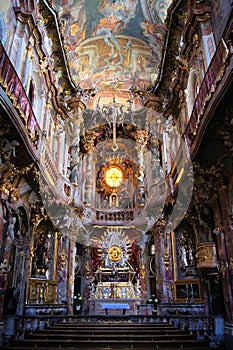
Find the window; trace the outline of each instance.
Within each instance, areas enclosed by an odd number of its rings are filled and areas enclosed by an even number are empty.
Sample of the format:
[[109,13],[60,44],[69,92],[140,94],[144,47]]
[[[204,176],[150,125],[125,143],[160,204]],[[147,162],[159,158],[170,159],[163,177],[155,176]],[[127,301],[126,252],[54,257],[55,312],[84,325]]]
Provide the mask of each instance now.
[[107,169],[105,174],[106,180],[107,185],[111,187],[118,187],[122,181],[123,179],[123,174],[121,169],[115,166],[112,166]]
[[28,98],[31,103],[32,106],[34,99],[34,85],[32,80],[30,80],[29,90],[28,94]]

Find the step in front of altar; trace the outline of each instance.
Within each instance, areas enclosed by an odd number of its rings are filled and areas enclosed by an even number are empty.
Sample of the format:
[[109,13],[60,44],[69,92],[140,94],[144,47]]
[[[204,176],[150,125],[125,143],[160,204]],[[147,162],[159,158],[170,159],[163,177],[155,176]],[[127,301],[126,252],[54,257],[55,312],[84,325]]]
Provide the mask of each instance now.
[[118,299],[104,298],[106,299],[101,299],[89,300],[89,313],[92,315],[106,315],[106,313],[109,315],[137,315],[138,313],[138,306],[141,302],[139,300],[131,299]]

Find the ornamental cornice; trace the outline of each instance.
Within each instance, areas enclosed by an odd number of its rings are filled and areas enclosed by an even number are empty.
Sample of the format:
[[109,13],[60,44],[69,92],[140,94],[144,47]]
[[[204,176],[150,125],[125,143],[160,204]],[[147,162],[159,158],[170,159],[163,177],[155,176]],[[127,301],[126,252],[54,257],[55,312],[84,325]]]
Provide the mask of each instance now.
[[15,7],[13,8],[16,15],[19,20],[23,23],[29,22],[28,21],[28,19],[32,18],[33,10],[29,11],[31,10],[26,10],[25,8],[21,7]]
[[204,3],[200,3],[195,5],[194,5],[192,10],[194,15],[198,15],[198,19],[202,20],[206,18],[210,18],[210,14],[212,10],[210,6]]
[[[44,32],[46,36],[52,40],[52,45],[51,47],[52,51],[49,55],[48,59],[50,66],[50,74],[52,74],[54,79],[55,94],[57,101],[57,107],[64,108],[65,110],[65,115],[63,111],[59,112],[65,117],[67,113],[67,105],[65,99],[66,96],[70,96],[74,93],[75,89],[70,73],[69,69],[68,62],[65,51],[62,33],[60,24],[57,18],[57,13],[46,1],[40,0],[38,4],[38,26],[37,31],[42,33]],[[40,45],[47,46],[42,41]],[[60,78],[62,75],[62,81]],[[43,33],[42,35],[43,40]]]
[[[39,58],[41,69],[41,73],[45,75],[45,79],[49,88],[52,92],[54,106],[59,114],[64,118],[66,117],[67,111],[66,105],[60,97],[62,91],[70,92],[74,89],[68,71],[65,54],[62,45],[61,36],[56,22],[53,15],[45,5],[43,6],[44,2],[40,1],[38,5],[38,18],[36,18],[35,11],[29,11],[21,7],[15,7],[14,10],[17,20],[24,25],[28,25],[30,35],[29,41],[34,40],[34,45],[31,45],[31,51],[34,47]],[[49,57],[47,57],[43,41],[43,31],[47,31],[49,33],[53,33],[52,37],[53,43],[53,51]],[[59,75],[62,75],[63,79],[62,87],[60,86]],[[32,56],[34,60],[36,65],[36,58]],[[24,33],[22,27],[22,35]],[[45,62],[47,62],[45,67]],[[57,35],[53,34],[57,33]]]
[[[174,87],[178,76],[179,62],[177,61],[181,48],[181,39],[189,19],[189,4],[185,1],[174,1],[172,6],[170,7],[165,25],[167,28],[167,35],[165,39],[165,43],[162,52],[162,56],[163,56],[158,82],[154,90],[154,93],[156,90],[156,96],[160,96],[163,101],[165,96],[168,104],[172,103],[174,96],[174,92],[171,86],[171,80]],[[184,6],[179,6],[181,4]]]

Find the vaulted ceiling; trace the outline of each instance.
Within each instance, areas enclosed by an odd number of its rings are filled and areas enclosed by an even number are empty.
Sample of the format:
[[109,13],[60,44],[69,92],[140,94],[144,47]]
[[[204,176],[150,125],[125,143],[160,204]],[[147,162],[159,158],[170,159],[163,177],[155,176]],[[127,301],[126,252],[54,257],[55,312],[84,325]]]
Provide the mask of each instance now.
[[[143,186],[150,188],[150,193],[138,193],[138,199],[145,195],[146,199],[143,204],[137,203],[141,213],[127,224],[128,235],[141,235],[142,230],[151,226],[162,213],[167,198],[170,194],[166,184],[160,147],[163,142],[163,130],[166,126],[166,116],[160,111],[147,105],[147,95],[152,100],[158,98],[160,106],[166,104],[167,93],[162,90],[162,97],[155,95],[154,89],[160,78],[164,62],[164,51],[168,46],[168,18],[176,2],[171,0],[70,0],[55,0],[49,6],[46,0],[39,1],[39,20],[43,35],[43,46],[53,67],[59,98],[67,103],[69,112],[67,114],[73,124],[70,137],[71,153],[72,158],[72,149],[85,156],[92,153],[95,170],[92,175],[91,182],[98,181],[93,174],[99,174],[104,165],[115,165],[130,164],[133,176],[131,181],[137,188],[123,199],[123,190],[119,199],[119,209],[123,210],[137,190],[147,191]],[[169,91],[171,83],[170,73],[174,73],[176,61],[173,56],[177,55],[181,38],[180,34],[171,38],[172,55],[168,55],[166,63],[166,73]],[[174,23],[175,30],[182,30],[185,14],[184,10]],[[101,187],[96,195],[100,203],[95,202],[96,208],[102,208],[107,195],[102,199]],[[84,225],[93,225],[87,204]],[[93,240],[102,234],[102,228],[96,226],[92,234]],[[121,186],[127,189],[128,176]],[[139,186],[141,172],[143,174],[142,187]],[[64,69],[64,57],[69,80]],[[54,22],[60,33],[55,30]],[[73,86],[70,91],[70,80]]]
[[[165,22],[168,8],[173,0],[133,0],[84,0],[80,1],[74,0],[55,0],[54,3],[57,8],[61,25],[67,59],[70,69],[72,79],[75,85],[79,85],[84,89],[94,88],[101,92],[101,100],[107,98],[114,91],[118,98],[129,98],[130,89],[145,90],[153,84],[158,76],[161,57],[161,49],[163,45],[165,34]],[[100,94],[96,95],[99,102]]]

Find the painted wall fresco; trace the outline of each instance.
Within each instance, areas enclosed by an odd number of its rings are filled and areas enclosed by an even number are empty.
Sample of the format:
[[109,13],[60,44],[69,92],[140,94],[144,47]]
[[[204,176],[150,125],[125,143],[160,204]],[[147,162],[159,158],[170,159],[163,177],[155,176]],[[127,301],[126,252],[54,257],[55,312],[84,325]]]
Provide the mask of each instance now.
[[[73,79],[76,84],[81,83],[82,87],[88,88],[92,86],[97,86],[101,89],[105,89],[105,85],[100,86],[102,82],[107,80],[110,83],[117,82],[122,79],[126,82],[126,90],[132,84],[141,89],[146,87],[155,81],[158,73],[158,69],[165,32],[164,25],[168,6],[171,4],[171,0],[166,1],[126,0],[122,1],[94,0],[87,0],[83,1],[71,0],[64,1],[60,0],[56,0],[55,4],[59,9],[59,14],[62,25],[66,51],[68,58]],[[134,81],[136,76],[139,81]]]
[[212,20],[213,30],[215,34],[216,45],[217,44],[218,44],[221,38],[224,29],[226,25],[226,22],[230,13],[231,9],[231,1],[229,0],[211,0],[212,6]]
[[6,48],[7,36],[9,33],[8,34],[9,21],[8,14],[10,6],[10,0],[5,0],[0,2],[0,41],[1,41],[3,46]]

